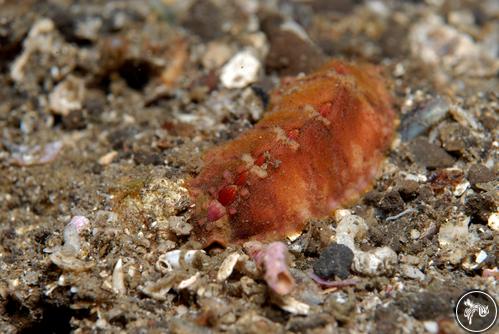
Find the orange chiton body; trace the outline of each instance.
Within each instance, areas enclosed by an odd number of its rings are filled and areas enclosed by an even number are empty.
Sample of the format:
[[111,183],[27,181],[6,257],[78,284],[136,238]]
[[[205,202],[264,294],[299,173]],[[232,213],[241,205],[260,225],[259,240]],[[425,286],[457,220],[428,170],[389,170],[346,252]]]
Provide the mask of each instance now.
[[215,242],[222,244],[242,242],[252,239],[267,241],[282,239],[299,233],[310,218],[328,217],[334,210],[353,201],[370,186],[389,147],[394,133],[396,117],[391,105],[391,98],[376,68],[370,65],[355,65],[335,60],[312,74],[287,80],[271,94],[269,109],[255,127],[247,131],[235,139],[208,151],[204,157],[205,164],[200,174],[188,183],[189,190],[196,204],[194,218],[194,237],[206,246]]

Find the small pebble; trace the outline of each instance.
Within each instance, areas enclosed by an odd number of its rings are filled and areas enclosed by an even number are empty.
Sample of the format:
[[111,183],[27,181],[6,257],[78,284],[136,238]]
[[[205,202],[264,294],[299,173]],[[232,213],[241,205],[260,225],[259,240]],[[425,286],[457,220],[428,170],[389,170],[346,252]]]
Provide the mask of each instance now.
[[409,148],[414,158],[415,162],[424,167],[431,168],[436,168],[449,167],[454,164],[454,158],[438,145],[433,144],[422,138],[417,138],[409,143]]
[[220,78],[223,85],[227,88],[242,88],[257,81],[262,66],[259,60],[249,51],[243,51],[238,53],[232,58],[229,61],[222,69]]
[[318,260],[314,263],[313,267],[314,273],[323,278],[329,278],[336,276],[341,279],[345,279],[349,276],[350,270],[354,255],[351,249],[344,245],[335,243],[327,247],[320,255]]
[[426,276],[419,269],[414,266],[406,264],[401,264],[399,269],[402,276],[412,279],[419,280],[421,281],[425,279]]
[[420,232],[418,230],[414,229],[412,229],[410,233],[412,239],[417,240],[420,236]]
[[202,63],[205,68],[212,69],[216,69],[223,65],[230,57],[232,53],[231,48],[227,44],[219,42],[210,42],[207,46],[206,52],[204,54],[202,58]]
[[469,181],[473,188],[476,188],[477,184],[486,183],[495,180],[496,176],[495,173],[485,166],[480,164],[474,164],[469,168],[467,176],[468,181]]
[[438,323],[434,321],[424,321],[423,324],[426,330],[431,333],[438,333],[439,329]]
[[262,29],[265,33],[269,42],[269,51],[265,61],[266,69],[271,72],[277,72],[281,75],[296,75],[302,72],[306,73],[316,69],[319,65],[324,63],[325,58],[321,50],[311,40],[304,29],[296,21],[284,21],[281,17],[271,16],[262,20]]
[[496,212],[489,216],[487,225],[493,230],[497,232],[499,232],[499,213]]
[[441,97],[437,97],[427,103],[424,107],[415,110],[402,119],[401,130],[400,130],[402,141],[408,141],[428,131],[433,126],[443,119],[447,114],[449,110],[449,105],[447,101]]
[[85,86],[83,80],[73,76],[69,76],[69,77],[57,85],[51,93],[49,97],[49,104],[50,108],[55,114],[59,114],[67,117],[70,113],[72,111],[81,109],[85,95]]
[[118,156],[118,152],[114,150],[112,151],[111,151],[102,156],[98,159],[98,163],[101,165],[108,165]]

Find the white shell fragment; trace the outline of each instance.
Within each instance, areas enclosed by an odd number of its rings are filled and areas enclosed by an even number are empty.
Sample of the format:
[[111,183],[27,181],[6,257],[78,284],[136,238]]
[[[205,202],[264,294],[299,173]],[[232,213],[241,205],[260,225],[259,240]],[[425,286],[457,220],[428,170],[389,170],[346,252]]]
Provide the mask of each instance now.
[[401,264],[399,270],[402,276],[412,279],[423,281],[426,277],[424,273],[420,270],[414,266],[406,264]]
[[76,257],[80,251],[80,240],[79,233],[89,224],[89,220],[83,216],[74,216],[66,226],[63,233],[64,237],[64,245],[54,249],[44,250],[48,252],[53,252],[50,256],[50,260],[59,267],[64,270],[74,271],[78,272],[87,270],[93,267],[93,263],[80,260]]
[[28,36],[23,43],[23,52],[12,64],[10,73],[13,80],[19,82],[23,80],[25,75],[25,67],[32,53],[39,50],[44,51],[48,51],[47,48],[51,48],[53,38],[52,34],[55,29],[53,21],[46,19],[40,19],[34,24],[29,32]]
[[454,190],[453,193],[454,196],[459,197],[464,194],[466,190],[470,187],[470,183],[466,180],[463,181],[456,185]]
[[222,69],[220,78],[223,86],[230,89],[235,88],[242,88],[257,81],[262,65],[255,55],[250,51],[246,50],[238,53],[229,60],[229,61]]
[[70,271],[79,272],[88,270],[93,267],[93,263],[80,260],[75,257],[73,252],[68,252],[62,249],[55,252],[50,255],[50,260],[61,269]]
[[282,309],[292,314],[299,315],[308,315],[309,313],[310,307],[309,305],[299,301],[292,297],[288,295],[287,296],[283,296],[275,303]]
[[499,213],[496,212],[496,213],[491,214],[488,219],[488,224],[487,222],[488,227],[497,232],[499,232]]
[[217,274],[217,281],[222,282],[226,280],[232,273],[240,257],[240,253],[234,252],[225,258],[221,265]]
[[367,233],[368,227],[367,225],[361,217],[354,215],[346,215],[341,218],[336,230],[336,241],[338,244],[342,244],[352,249],[354,256],[354,260],[351,268],[356,272],[370,276],[374,276],[392,272],[398,262],[397,254],[390,248],[386,246],[384,247],[376,248],[368,252],[361,251],[355,247],[355,238],[361,238]]
[[73,76],[69,76],[68,78],[58,84],[52,92],[49,97],[49,104],[50,108],[54,113],[66,116],[72,111],[77,110],[81,110],[85,94],[85,86],[83,80],[79,78]]
[[178,289],[185,289],[195,284],[199,278],[200,277],[200,273],[198,271],[196,274],[186,279],[181,281],[178,285]]
[[171,231],[175,233],[176,235],[181,236],[189,235],[192,229],[192,225],[187,222],[185,217],[173,216],[168,219],[168,225]]
[[74,216],[64,229],[63,236],[64,234],[64,248],[69,251],[72,251],[76,253],[80,252],[80,239],[79,234],[83,228],[89,224],[89,220],[83,216]]
[[[468,250],[472,247],[479,238],[476,234],[468,230],[468,226],[470,222],[470,217],[466,216],[461,216],[455,221],[446,223],[441,226],[438,235],[438,241],[441,248],[442,258],[447,261],[455,265],[459,264],[468,254]],[[464,265],[468,267],[468,264]]]
[[123,263],[121,257],[116,263],[114,269],[113,268],[112,281],[113,291],[117,294],[122,295],[126,294],[126,289],[124,280]]
[[168,293],[175,283],[176,279],[176,275],[169,275],[162,278],[155,282],[147,282],[145,287],[138,287],[143,293],[152,298],[159,300],[165,300]]
[[48,143],[44,145],[36,145],[31,147],[22,145],[18,147],[16,151],[12,153],[11,163],[15,165],[22,166],[26,166],[41,165],[49,163],[55,160],[61,151],[64,145],[63,145],[62,141],[54,141]]
[[183,263],[190,265],[194,263],[195,259],[205,253],[204,251],[200,250],[191,250],[185,251],[176,249],[178,250],[173,250],[159,256],[159,257],[156,263],[156,269],[161,272],[164,273],[181,268]]
[[118,152],[114,150],[111,151],[103,155],[98,159],[98,163],[103,166],[108,165],[118,156]]

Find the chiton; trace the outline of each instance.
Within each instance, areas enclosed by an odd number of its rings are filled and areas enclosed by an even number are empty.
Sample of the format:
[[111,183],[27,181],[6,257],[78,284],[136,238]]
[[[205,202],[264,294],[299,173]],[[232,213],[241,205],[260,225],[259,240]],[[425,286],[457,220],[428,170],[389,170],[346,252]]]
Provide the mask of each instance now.
[[238,243],[249,240],[270,241],[282,239],[299,234],[310,219],[328,217],[336,209],[351,203],[367,190],[374,180],[392,140],[398,119],[391,105],[391,98],[377,67],[367,64],[356,65],[334,59],[317,71],[306,76],[284,79],[281,85],[271,93],[269,107],[261,120],[251,129],[243,133],[237,138],[207,151],[204,156],[204,166],[198,176],[188,182],[189,191],[196,205],[193,217],[194,237],[204,245]]

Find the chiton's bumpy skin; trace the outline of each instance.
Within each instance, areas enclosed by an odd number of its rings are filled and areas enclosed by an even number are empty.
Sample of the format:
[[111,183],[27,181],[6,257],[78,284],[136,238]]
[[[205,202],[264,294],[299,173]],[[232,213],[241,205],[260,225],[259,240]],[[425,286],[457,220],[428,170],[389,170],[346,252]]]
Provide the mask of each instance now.
[[281,87],[272,92],[269,109],[255,127],[235,139],[206,152],[204,159],[205,164],[200,174],[188,183],[189,190],[196,204],[194,218],[194,237],[205,246],[214,243],[226,244],[243,242],[250,239],[268,241],[283,239],[300,233],[309,219],[327,217],[336,209],[357,199],[372,183],[392,139],[397,118],[391,106],[391,98],[376,67],[369,65],[356,65],[334,60],[318,71],[309,75],[285,80]]

